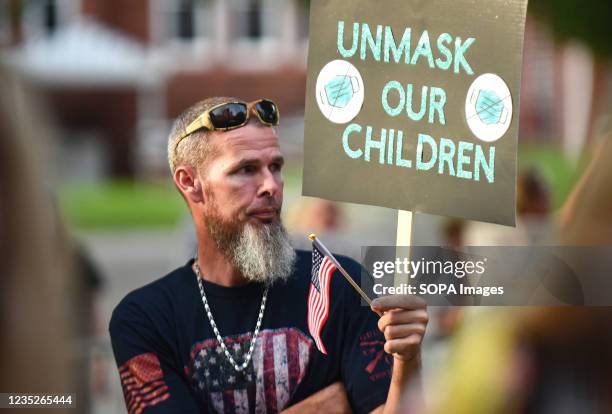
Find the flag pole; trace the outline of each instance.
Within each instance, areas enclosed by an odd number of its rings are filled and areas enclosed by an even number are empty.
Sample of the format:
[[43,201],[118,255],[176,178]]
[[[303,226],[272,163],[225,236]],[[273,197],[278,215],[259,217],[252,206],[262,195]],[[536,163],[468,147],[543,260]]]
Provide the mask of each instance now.
[[[312,242],[316,244],[319,249],[322,250],[325,255],[329,257],[332,262],[341,273],[344,277],[363,299],[368,305],[371,305],[372,301],[368,296],[361,288],[346,271],[341,265],[338,261],[316,236],[315,234],[310,234],[308,237]],[[382,312],[374,311],[376,313],[380,316],[382,316]]]

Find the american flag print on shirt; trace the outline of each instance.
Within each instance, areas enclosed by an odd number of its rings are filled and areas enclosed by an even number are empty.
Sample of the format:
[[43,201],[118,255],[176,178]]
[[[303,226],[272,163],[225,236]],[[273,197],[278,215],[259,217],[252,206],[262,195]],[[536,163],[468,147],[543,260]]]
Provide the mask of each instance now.
[[167,386],[163,379],[163,375],[159,359],[154,353],[145,353],[134,357],[129,360],[119,368],[120,377],[127,409],[129,414],[140,414],[145,408],[154,406],[169,398],[170,394]]
[[[241,414],[255,413],[256,414],[277,413],[286,408],[306,373],[313,343],[310,337],[296,328],[279,328],[281,329],[262,330],[256,340],[251,362],[245,370],[238,372],[230,365],[217,339],[210,339],[194,344],[190,354],[190,365],[185,367],[186,375],[190,378],[192,387],[201,399],[208,412],[220,414],[228,413]],[[247,353],[252,337],[252,332],[222,338],[232,354],[242,356]]]
[[327,354],[326,348],[321,338],[321,332],[327,320],[329,314],[330,296],[330,287],[331,275],[336,269],[336,267],[328,256],[324,255],[315,244],[313,244],[312,253],[312,268],[311,281],[308,299],[308,327],[316,345],[320,352]]

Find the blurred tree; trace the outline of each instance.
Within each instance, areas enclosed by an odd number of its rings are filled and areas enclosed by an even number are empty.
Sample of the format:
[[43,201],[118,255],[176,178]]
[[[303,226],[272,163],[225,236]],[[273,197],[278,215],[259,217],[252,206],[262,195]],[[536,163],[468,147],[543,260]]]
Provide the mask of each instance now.
[[[569,40],[578,40],[587,46],[592,52],[594,57],[592,95],[590,105],[590,116],[587,137],[587,143],[593,143],[597,131],[595,126],[599,117],[610,110],[607,104],[609,97],[609,78],[610,64],[612,57],[612,2],[608,0],[531,0],[529,4],[529,12],[542,21],[549,25],[555,37],[562,42]],[[592,150],[592,144],[584,148],[588,152]]]
[[535,16],[549,24],[556,37],[562,40],[577,39],[587,44],[598,58],[605,60],[612,57],[612,2],[605,0],[530,0],[529,9]]

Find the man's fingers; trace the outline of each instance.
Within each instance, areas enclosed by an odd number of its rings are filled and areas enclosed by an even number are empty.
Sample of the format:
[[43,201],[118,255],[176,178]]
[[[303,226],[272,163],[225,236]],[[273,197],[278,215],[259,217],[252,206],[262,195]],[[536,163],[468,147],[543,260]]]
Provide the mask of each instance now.
[[378,322],[379,329],[384,333],[385,339],[384,350],[395,357],[406,361],[411,360],[417,355],[420,350],[420,345],[425,334],[428,317],[426,304],[424,300],[413,295],[393,295],[375,299],[371,305],[372,309],[384,313],[380,318]]
[[412,323],[414,324],[394,325],[389,325],[385,327],[384,334],[385,338],[387,341],[395,339],[405,338],[413,334],[419,335],[422,337],[425,333],[426,329],[426,325],[423,323]]
[[417,309],[426,307],[426,302],[421,298],[414,295],[391,295],[377,298],[372,301],[371,306],[373,310],[384,312],[393,309]]
[[392,325],[401,325],[405,324],[418,323],[427,324],[428,320],[428,315],[426,309],[420,309],[416,310],[392,310],[387,312],[379,319],[378,324],[379,329],[384,333],[386,327]]
[[417,350],[422,340],[422,336],[417,334],[413,334],[405,338],[389,340],[385,341],[384,349],[387,353],[392,354],[398,354],[406,356],[413,352]]

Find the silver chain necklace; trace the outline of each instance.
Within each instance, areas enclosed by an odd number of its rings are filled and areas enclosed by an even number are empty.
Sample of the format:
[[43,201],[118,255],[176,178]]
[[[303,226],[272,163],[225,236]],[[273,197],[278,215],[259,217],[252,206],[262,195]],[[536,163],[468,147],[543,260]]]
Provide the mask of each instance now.
[[217,327],[210,309],[204,290],[200,269],[196,257],[193,266],[197,279],[201,296],[205,311],[216,338],[220,345],[225,355],[236,371],[240,372],[246,369],[252,357],[255,345],[260,329],[265,309],[269,287],[267,285],[264,291],[259,312],[257,321],[251,342],[243,363],[239,365],[231,355]]

